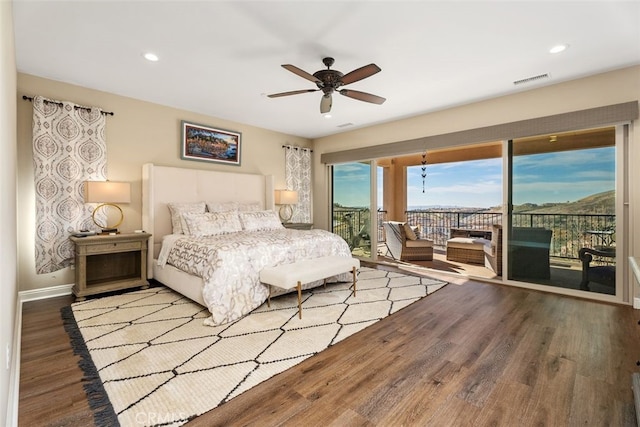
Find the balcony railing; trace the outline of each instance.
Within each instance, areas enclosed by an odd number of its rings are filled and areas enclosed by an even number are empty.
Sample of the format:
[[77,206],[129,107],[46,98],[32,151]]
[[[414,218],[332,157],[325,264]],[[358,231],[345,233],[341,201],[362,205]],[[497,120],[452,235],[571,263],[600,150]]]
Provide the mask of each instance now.
[[[548,214],[516,213],[512,216],[513,227],[542,227],[553,231],[550,252],[552,257],[578,259],[579,248],[586,247],[607,246],[614,243],[615,215],[599,214]],[[405,212],[407,221],[412,225],[419,225],[423,237],[433,240],[435,245],[444,247],[450,236],[450,229],[455,228],[491,230],[493,224],[502,224],[502,214],[498,212],[446,211],[429,211],[413,210]],[[353,247],[358,245],[356,241],[369,240],[368,231],[370,217],[368,209],[334,208],[334,232],[344,238]],[[382,223],[387,219],[387,211],[377,210],[377,242],[384,242]]]

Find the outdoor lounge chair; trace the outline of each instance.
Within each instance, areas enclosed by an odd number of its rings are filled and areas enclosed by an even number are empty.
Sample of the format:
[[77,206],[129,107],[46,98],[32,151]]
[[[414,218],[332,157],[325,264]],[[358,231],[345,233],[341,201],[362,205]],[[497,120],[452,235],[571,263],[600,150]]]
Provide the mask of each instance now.
[[594,256],[611,258],[615,258],[615,247],[601,247],[597,249],[589,248],[586,247],[579,250],[579,258],[582,263],[582,280],[579,288],[590,292],[589,283],[594,282],[603,285],[612,289],[615,289],[615,265],[591,265]]
[[418,238],[414,239],[408,238],[405,227],[407,222],[387,221],[383,225],[387,247],[390,254],[394,259],[404,261],[418,260],[427,261],[433,260],[433,241],[431,240]]
[[534,279],[543,279],[548,280],[550,277],[550,249],[552,234],[552,230],[543,228],[529,227],[513,227],[512,234],[509,243],[509,274],[511,278]]
[[498,224],[492,225],[491,241],[489,245],[484,246],[485,267],[490,269],[497,274],[495,275],[502,276],[502,226]]

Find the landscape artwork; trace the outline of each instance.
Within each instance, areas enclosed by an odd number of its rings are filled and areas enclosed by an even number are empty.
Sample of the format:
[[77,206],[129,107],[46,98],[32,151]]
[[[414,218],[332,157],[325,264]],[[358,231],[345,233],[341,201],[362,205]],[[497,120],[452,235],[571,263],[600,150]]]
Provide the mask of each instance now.
[[241,144],[241,133],[218,129],[182,121],[182,144],[181,158],[187,160],[193,160],[222,163],[231,165],[240,166]]

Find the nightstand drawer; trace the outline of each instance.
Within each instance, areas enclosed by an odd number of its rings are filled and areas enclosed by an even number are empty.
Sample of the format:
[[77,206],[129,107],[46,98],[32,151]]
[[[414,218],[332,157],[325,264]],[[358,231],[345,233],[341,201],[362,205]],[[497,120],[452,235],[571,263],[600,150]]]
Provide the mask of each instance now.
[[119,252],[137,250],[141,249],[143,243],[139,242],[113,242],[111,243],[104,243],[93,245],[87,245],[81,248],[81,253],[84,248],[84,253],[88,255]]

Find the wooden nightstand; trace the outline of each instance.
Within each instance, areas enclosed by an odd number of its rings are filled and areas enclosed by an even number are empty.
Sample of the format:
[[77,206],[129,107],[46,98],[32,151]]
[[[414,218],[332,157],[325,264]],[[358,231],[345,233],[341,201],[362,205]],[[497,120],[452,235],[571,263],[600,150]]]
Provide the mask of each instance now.
[[83,237],[69,237],[75,246],[75,283],[72,290],[78,301],[82,301],[89,295],[141,286],[144,290],[148,286],[147,275],[147,244],[150,234],[146,233],[127,233],[129,234],[102,235]]
[[284,227],[289,229],[306,230],[311,230],[313,226],[313,224],[309,223],[283,223]]

